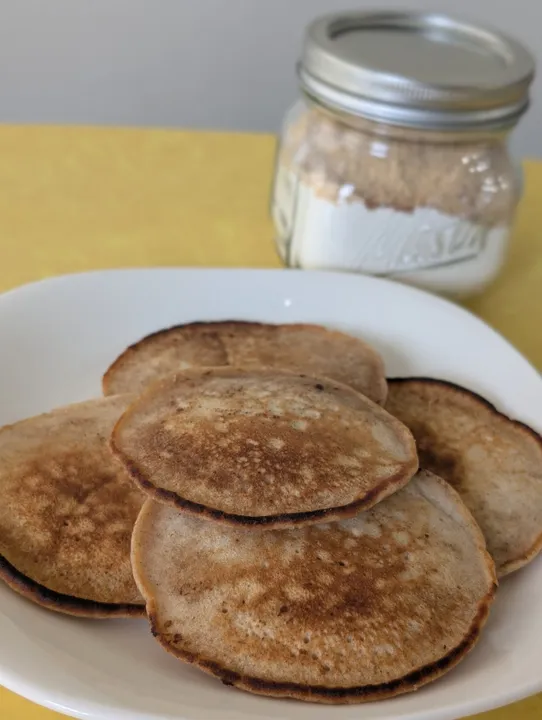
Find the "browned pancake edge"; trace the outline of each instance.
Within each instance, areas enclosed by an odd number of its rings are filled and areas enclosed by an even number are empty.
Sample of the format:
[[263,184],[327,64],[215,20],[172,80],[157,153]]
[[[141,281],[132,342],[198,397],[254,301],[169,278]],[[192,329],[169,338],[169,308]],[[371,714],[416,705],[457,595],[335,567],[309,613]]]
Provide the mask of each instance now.
[[377,685],[348,688],[329,688],[322,686],[308,686],[292,683],[273,683],[227,670],[219,664],[180,650],[169,643],[159,631],[154,604],[151,600],[147,604],[147,615],[150,621],[152,634],[168,652],[184,662],[195,665],[203,671],[221,680],[223,684],[261,695],[287,698],[333,705],[338,704],[355,704],[387,699],[415,690],[437,679],[454,667],[469,653],[476,643],[489,615],[489,610],[496,591],[496,584],[482,603],[465,640],[451,652],[436,662],[425,666],[393,682]]
[[141,618],[146,616],[145,607],[141,605],[102,603],[78,598],[53,591],[37,583],[21,573],[0,554],[0,579],[16,593],[40,606],[52,611],[77,617],[95,619],[126,618]]
[[[145,336],[127,347],[113,362],[107,369],[102,378],[102,391],[104,395],[111,395],[110,383],[117,370],[122,366],[128,357],[136,352],[149,343],[159,337],[184,328],[194,328],[198,327],[207,328],[218,323],[214,321],[196,321],[188,323],[182,323],[158,330]],[[223,321],[228,323],[233,321]]]
[[127,347],[111,364],[102,377],[102,391],[105,396],[118,392],[111,388],[116,374],[129,359],[134,354],[158,338],[183,329],[196,328],[201,328],[212,332],[223,349],[226,359],[225,365],[232,365],[226,344],[220,334],[228,331],[233,331],[237,328],[254,329],[269,327],[278,328],[319,330],[329,336],[348,337],[356,340],[371,355],[371,360],[378,375],[374,382],[375,387],[371,395],[373,400],[382,406],[386,402],[387,390],[384,362],[378,351],[363,339],[352,336],[345,332],[314,323],[301,322],[297,323],[272,323],[260,321],[226,319],[222,320],[196,321],[176,324],[149,334]]
[[327,522],[350,518],[362,511],[371,508],[379,502],[403,487],[418,467],[413,467],[407,471],[394,475],[385,483],[367,493],[363,498],[353,503],[343,506],[307,512],[264,516],[245,516],[228,513],[190,501],[180,496],[175,492],[155,487],[150,479],[141,472],[140,468],[122,453],[115,444],[115,433],[113,433],[111,443],[112,452],[121,459],[132,478],[144,492],[154,500],[174,506],[180,511],[221,523],[255,528],[260,527],[268,529],[285,529],[289,527],[306,525],[318,522]]

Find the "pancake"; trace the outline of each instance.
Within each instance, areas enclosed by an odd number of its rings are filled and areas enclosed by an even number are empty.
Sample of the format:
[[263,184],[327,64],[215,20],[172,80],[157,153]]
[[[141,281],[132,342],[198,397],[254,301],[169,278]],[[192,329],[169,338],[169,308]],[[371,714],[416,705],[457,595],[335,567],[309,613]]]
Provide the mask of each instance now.
[[375,403],[345,385],[281,370],[217,368],[187,371],[158,382],[133,403],[118,422],[112,436],[112,447],[140,487],[157,499],[174,504],[181,510],[227,523],[280,527],[354,515],[402,487],[418,469],[414,440],[407,428]]
[[133,526],[145,497],[134,485],[123,467],[110,453],[108,443],[112,428],[131,398],[124,396],[99,399],[65,407],[0,429],[0,577],[16,591],[39,604],[59,612],[90,617],[136,616],[144,614],[143,601],[133,579],[130,562],[130,540]]
[[456,489],[480,526],[486,538],[488,549],[495,561],[498,574],[502,576],[523,567],[542,550],[542,438],[522,423],[509,419],[481,397],[463,388],[444,381],[412,378],[391,380],[387,409],[411,429],[417,441],[421,466],[439,474]]
[[291,530],[250,532],[242,528],[222,527],[176,512],[175,508],[148,500],[136,524],[132,542],[133,572],[146,602],[153,633],[167,651],[232,685],[254,693],[326,703],[356,703],[386,698],[417,689],[454,667],[473,647],[486,620],[495,590],[496,576],[480,530],[453,489],[437,477],[421,471],[405,488],[352,520]]
[[384,403],[387,393],[387,386],[383,361],[374,349],[360,339],[341,332],[310,324],[292,324],[274,325],[259,323],[234,322],[223,323],[222,338],[225,344],[230,365],[238,367],[252,366],[282,368],[318,376],[323,376],[350,386],[380,404]]
[[152,334],[127,349],[106,372],[103,379],[104,395],[140,391],[153,382],[170,374],[194,367],[228,366],[244,367],[249,366],[282,368],[330,378],[348,385],[381,404],[385,401],[387,390],[383,361],[375,350],[358,338],[319,326],[306,324],[276,325],[252,322],[226,321],[182,325]]
[[153,382],[170,374],[194,367],[212,366],[214,367],[229,365],[225,348],[218,330],[220,323],[204,323],[196,322],[159,331],[147,336],[129,347],[116,359],[103,376],[102,384],[104,395],[111,395],[129,393],[139,393]]

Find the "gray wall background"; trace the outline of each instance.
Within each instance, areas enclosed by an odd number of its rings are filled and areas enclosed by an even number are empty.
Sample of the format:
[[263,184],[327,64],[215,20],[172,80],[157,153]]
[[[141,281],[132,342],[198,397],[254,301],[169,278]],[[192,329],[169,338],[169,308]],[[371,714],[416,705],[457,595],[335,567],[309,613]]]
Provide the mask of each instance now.
[[351,0],[0,0],[0,122],[180,126],[242,130],[276,131],[284,111],[296,95],[294,68],[304,25],[316,15],[338,9],[380,7],[434,9],[461,13],[496,25],[526,42],[538,57],[540,72],[533,91],[534,104],[514,135],[514,151],[522,155],[542,156],[542,0],[392,0],[388,2]]

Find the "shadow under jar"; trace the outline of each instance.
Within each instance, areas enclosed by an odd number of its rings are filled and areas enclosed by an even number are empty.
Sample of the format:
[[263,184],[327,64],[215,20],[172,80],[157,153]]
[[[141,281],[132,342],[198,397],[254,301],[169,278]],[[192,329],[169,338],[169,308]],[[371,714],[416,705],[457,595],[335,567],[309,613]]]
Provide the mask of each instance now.
[[303,96],[286,116],[279,147],[271,205],[279,253],[287,265],[301,268],[343,270],[390,277],[448,295],[478,294],[495,278],[504,262],[510,230],[520,195],[520,173],[509,153],[507,143],[510,132],[528,106],[528,91],[535,68],[530,54],[519,43],[496,32],[440,15],[401,13],[364,13],[325,17],[308,26],[299,74]]

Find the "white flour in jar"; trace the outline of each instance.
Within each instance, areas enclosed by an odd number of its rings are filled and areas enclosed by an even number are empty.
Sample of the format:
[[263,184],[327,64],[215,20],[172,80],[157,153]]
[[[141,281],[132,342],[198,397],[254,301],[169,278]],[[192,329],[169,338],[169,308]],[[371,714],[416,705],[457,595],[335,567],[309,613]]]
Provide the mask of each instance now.
[[309,185],[298,180],[298,176],[287,167],[278,167],[272,210],[277,231],[277,244],[283,261],[292,266],[315,270],[324,269],[359,272],[388,277],[424,287],[432,291],[457,295],[480,292],[499,271],[505,259],[509,230],[507,225],[488,227],[431,208],[419,207],[407,212],[388,207],[369,208],[361,201],[347,198],[333,202]]

